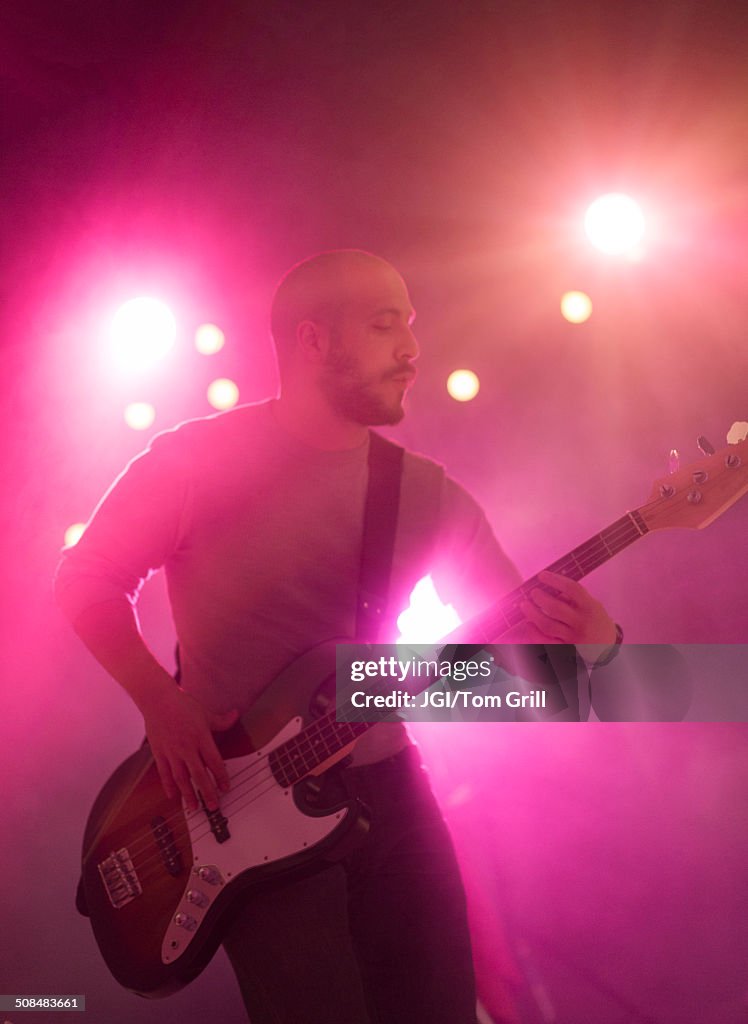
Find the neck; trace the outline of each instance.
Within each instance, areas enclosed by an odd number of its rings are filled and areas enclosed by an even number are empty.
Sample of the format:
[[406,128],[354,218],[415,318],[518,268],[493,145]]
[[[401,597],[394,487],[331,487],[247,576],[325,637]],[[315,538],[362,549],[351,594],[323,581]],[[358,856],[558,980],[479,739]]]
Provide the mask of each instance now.
[[285,431],[306,444],[321,450],[344,450],[356,448],[365,443],[368,435],[368,427],[340,416],[332,410],[322,396],[307,391],[295,393],[291,390],[285,388],[280,396],[272,405],[273,414],[277,422]]

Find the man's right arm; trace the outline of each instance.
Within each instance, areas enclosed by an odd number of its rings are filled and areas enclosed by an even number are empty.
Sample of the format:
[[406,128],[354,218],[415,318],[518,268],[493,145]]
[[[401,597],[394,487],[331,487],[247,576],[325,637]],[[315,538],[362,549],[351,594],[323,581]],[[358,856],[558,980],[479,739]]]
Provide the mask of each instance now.
[[165,792],[171,799],[181,794],[190,811],[198,807],[195,789],[199,791],[210,811],[218,807],[219,791],[227,791],[229,785],[228,774],[211,732],[229,728],[237,719],[236,711],[220,715],[211,712],[179,687],[150,651],[141,636],[132,606],[124,599],[91,605],[82,610],[72,623],[75,632],[107,672],[122,685],[142,714],[147,735]]
[[103,667],[122,685],[143,715],[146,731],[165,791],[171,798],[180,793],[190,809],[197,805],[195,789],[199,791],[210,810],[218,806],[218,789],[227,787],[228,777],[211,732],[229,727],[236,719],[236,713],[215,715],[182,690],[149,650],[139,631],[134,605],[143,580],[175,550],[185,526],[184,511],[189,505],[189,483],[184,446],[174,431],[155,439],[151,448],[132,462],[104,497],[77,545],[65,551],[56,578],[57,600],[80,638]]

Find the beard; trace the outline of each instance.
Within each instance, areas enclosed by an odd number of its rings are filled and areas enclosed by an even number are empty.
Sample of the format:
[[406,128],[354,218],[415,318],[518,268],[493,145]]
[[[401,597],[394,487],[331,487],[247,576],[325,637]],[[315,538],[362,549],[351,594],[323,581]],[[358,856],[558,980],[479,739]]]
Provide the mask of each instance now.
[[391,425],[399,423],[405,415],[403,404],[404,392],[400,393],[389,384],[390,379],[403,371],[399,369],[376,375],[367,375],[362,372],[356,356],[336,344],[330,351],[325,366],[325,371],[320,379],[321,388],[329,404],[337,414],[353,422],[366,426]]

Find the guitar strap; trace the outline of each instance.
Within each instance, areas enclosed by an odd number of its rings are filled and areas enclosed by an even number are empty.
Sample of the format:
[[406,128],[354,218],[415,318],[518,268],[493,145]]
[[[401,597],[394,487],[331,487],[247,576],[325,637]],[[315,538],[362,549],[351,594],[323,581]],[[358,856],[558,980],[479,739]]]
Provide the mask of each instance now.
[[355,635],[359,642],[370,643],[394,639],[397,614],[407,607],[415,581],[431,572],[438,535],[445,475],[443,465],[417,455],[406,458],[404,448],[370,431],[369,480],[364,513],[364,525],[356,611]]
[[365,506],[356,616],[356,637],[359,642],[373,643],[378,640],[382,624],[386,619],[399,510],[404,449],[370,430],[370,444],[368,460],[369,475]]

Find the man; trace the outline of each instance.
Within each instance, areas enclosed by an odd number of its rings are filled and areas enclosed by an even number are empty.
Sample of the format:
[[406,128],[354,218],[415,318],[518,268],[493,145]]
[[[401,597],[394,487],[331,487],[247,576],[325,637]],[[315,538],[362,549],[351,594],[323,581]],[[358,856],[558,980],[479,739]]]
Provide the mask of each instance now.
[[[57,577],[58,598],[86,646],[130,695],[141,712],[165,791],[195,810],[199,792],[208,810],[216,809],[230,782],[212,733],[230,727],[287,664],[324,639],[355,634],[363,517],[368,475],[369,426],[400,422],[419,350],[412,328],[414,313],[405,283],[392,265],[367,252],[344,250],[320,254],[294,267],[279,284],[270,316],[282,383],[279,399],[184,424],[157,437],[117,480],[98,508],[78,545],[66,552]],[[323,864],[252,895],[227,932],[225,943],[253,1023],[326,1024],[473,1023],[475,1002],[464,901],[450,841],[402,724],[379,723],[354,747],[353,762],[332,783],[361,798],[373,815],[368,839],[338,864]],[[400,517],[392,564],[390,612],[426,571],[465,615],[519,582],[476,503],[432,462],[406,452],[402,469]],[[604,608],[576,583],[554,576],[554,592],[538,589],[522,607],[528,621],[522,639],[610,646],[616,629]],[[180,649],[180,686],[152,655],[140,636],[133,605],[144,577],[164,565]],[[435,537],[426,544],[417,495],[438,503]]]

